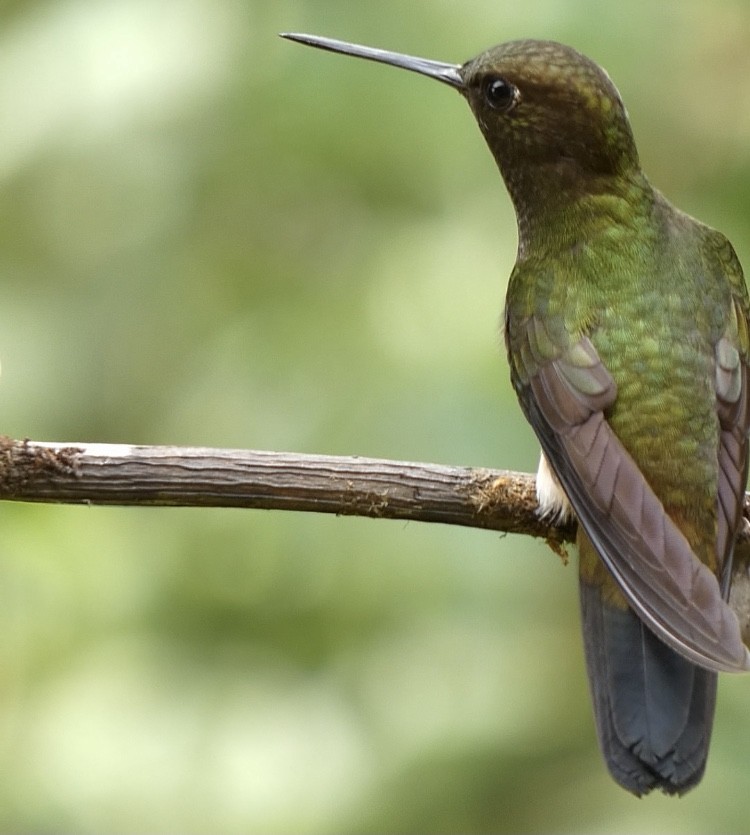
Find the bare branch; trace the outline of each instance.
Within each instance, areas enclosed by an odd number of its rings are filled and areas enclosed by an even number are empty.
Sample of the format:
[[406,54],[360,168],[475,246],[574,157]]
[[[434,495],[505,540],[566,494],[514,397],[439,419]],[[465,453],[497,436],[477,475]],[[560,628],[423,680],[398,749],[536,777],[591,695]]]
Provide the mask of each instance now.
[[508,471],[453,467],[376,459],[227,449],[97,444],[43,443],[0,439],[0,499],[20,501],[122,505],[239,507],[317,512],[453,524],[542,537],[558,547],[573,537],[574,527],[559,528],[537,518],[533,476]]

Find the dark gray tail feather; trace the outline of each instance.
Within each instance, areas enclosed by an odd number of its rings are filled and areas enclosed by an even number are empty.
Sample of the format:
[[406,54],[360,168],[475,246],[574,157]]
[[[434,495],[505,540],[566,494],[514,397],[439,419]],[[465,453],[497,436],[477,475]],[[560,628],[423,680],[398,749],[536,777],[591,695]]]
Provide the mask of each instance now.
[[668,794],[682,794],[698,783],[704,772],[711,734],[715,706],[717,675],[697,667],[677,654],[658,639],[630,609],[623,609],[604,603],[600,588],[581,581],[580,594],[585,652],[599,742],[609,770],[620,785],[639,796],[658,788]]

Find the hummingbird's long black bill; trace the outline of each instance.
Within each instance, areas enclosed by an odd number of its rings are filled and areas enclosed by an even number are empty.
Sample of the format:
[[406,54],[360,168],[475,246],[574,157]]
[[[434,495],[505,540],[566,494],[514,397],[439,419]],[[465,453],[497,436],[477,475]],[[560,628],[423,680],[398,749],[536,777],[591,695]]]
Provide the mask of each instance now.
[[415,72],[443,82],[459,90],[463,90],[464,84],[459,72],[461,66],[402,54],[314,35],[291,33],[279,33],[283,38],[318,48],[391,65]]

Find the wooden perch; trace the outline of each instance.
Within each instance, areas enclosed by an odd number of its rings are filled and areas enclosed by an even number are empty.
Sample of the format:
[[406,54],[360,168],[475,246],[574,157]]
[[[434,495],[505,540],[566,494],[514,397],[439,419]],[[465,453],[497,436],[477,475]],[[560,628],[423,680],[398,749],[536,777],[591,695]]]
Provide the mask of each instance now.
[[0,440],[0,497],[5,500],[116,505],[231,507],[305,511],[452,524],[537,536],[559,545],[573,538],[574,526],[559,528],[538,518],[533,476],[508,471],[454,467],[366,458],[227,449],[105,444],[71,444],[18,441],[6,438]]

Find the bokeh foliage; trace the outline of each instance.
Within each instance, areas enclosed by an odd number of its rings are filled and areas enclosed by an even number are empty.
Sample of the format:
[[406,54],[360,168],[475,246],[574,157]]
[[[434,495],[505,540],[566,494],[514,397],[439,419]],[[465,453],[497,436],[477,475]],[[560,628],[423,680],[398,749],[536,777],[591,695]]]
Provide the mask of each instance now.
[[[505,282],[515,254],[515,224],[509,202],[466,106],[445,88],[414,76],[281,42],[277,31],[311,31],[458,62],[496,41],[529,35],[567,41],[606,65],[626,98],[647,172],[677,204],[727,232],[750,265],[750,6],[742,0],[602,3],[562,0],[372,3],[235,0],[7,0],[0,8],[0,337],[3,433],[42,440],[190,444],[355,454],[532,470],[538,452],[511,394],[497,330]],[[286,513],[78,508],[5,504],[0,525],[0,825],[1,831],[326,832],[742,831],[750,782],[750,682],[723,680],[710,766],[702,786],[682,800],[633,800],[610,781],[598,756],[582,663],[574,567],[565,568],[541,543],[476,531]]]

